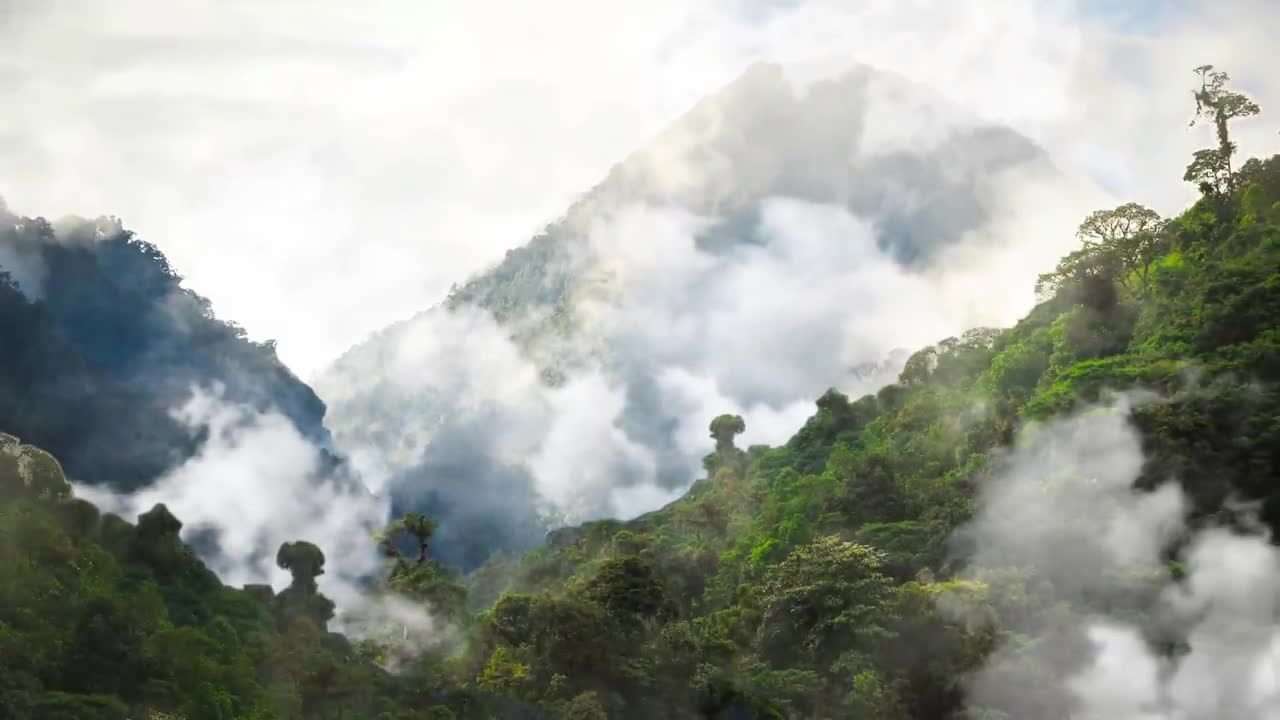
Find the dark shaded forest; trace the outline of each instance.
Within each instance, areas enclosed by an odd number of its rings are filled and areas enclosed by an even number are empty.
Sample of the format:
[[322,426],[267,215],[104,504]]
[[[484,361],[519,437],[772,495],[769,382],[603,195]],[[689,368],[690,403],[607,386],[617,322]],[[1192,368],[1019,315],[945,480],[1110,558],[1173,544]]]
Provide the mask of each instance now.
[[[498,556],[463,577],[432,558],[433,519],[410,513],[388,526],[378,542],[387,564],[369,592],[406,598],[454,630],[454,642],[408,655],[397,643],[395,625],[356,642],[327,630],[336,608],[318,590],[324,550],[301,539],[281,546],[277,560],[294,578],[288,589],[224,587],[179,539],[181,522],[160,505],[130,523],[73,497],[57,461],[64,441],[52,400],[14,406],[13,437],[0,438],[0,714],[15,718],[566,718],[1068,718],[1079,700],[1056,681],[1087,662],[1088,646],[1073,618],[1104,617],[1148,627],[1154,588],[1180,585],[1194,565],[1183,552],[1208,528],[1268,539],[1280,526],[1280,158],[1237,160],[1229,123],[1259,110],[1207,66],[1195,93],[1198,116],[1215,128],[1218,144],[1195,154],[1184,177],[1201,191],[1197,203],[1168,220],[1135,202],[1093,213],[1079,225],[1081,246],[1035,282],[1042,301],[1014,328],[979,328],[915,352],[894,384],[859,399],[829,390],[805,425],[783,447],[736,447],[748,419],[726,414],[710,421],[705,476],[671,506],[629,522],[601,521],[553,532],[545,546],[518,556]],[[996,565],[973,528],[990,511],[990,492],[1021,466],[1017,480],[1053,501],[1107,473],[1086,463],[1018,463],[1019,453],[1070,418],[1104,428],[1122,403],[1139,442],[1130,495],[1139,499],[1180,488],[1187,520],[1148,562],[1107,580],[1108,591],[1065,594],[1063,568],[1011,555]],[[75,378],[62,400],[127,404],[142,375],[104,339],[74,334],[76,312],[27,301],[6,290],[4,362],[29,377]],[[1081,542],[1092,530],[1090,512],[1066,513],[1053,525],[1064,541]],[[1151,623],[1150,651],[1171,661],[1189,652],[1187,637],[1157,633]],[[148,323],[130,315],[114,333],[142,333]],[[268,356],[227,329],[229,346]],[[39,353],[69,353],[65,366],[36,360]],[[121,253],[155,253],[124,238]],[[175,288],[172,273],[156,280],[155,288]],[[23,420],[22,408],[52,417]],[[1137,546],[1144,533],[1116,536]],[[169,360],[187,373],[199,363]],[[158,358],[146,372],[169,372]]]
[[[982,188],[1007,172],[1033,173],[1047,183],[1059,179],[1043,150],[1009,127],[979,123],[939,136],[939,143],[866,153],[864,142],[889,96],[931,93],[894,73],[858,64],[806,87],[793,87],[781,65],[759,62],[704,98],[621,161],[545,228],[491,266],[455,286],[444,301],[356,343],[314,380],[330,409],[325,420],[339,450],[380,459],[394,507],[433,515],[438,521],[436,555],[471,571],[497,550],[515,554],[541,542],[547,527],[613,514],[613,508],[594,507],[566,521],[537,497],[542,478],[510,445],[536,433],[520,427],[519,414],[503,399],[480,399],[446,370],[393,372],[426,336],[456,340],[473,332],[439,327],[473,318],[483,328],[496,326],[540,378],[539,395],[556,396],[599,372],[626,398],[616,425],[655,461],[655,485],[673,492],[686,488],[699,463],[683,429],[706,422],[685,413],[660,380],[671,362],[695,369],[732,354],[716,346],[740,336],[759,344],[788,342],[786,357],[810,356],[821,370],[760,355],[760,363],[734,373],[758,382],[735,381],[727,399],[742,408],[758,402],[804,404],[828,385],[857,381],[821,332],[795,318],[793,335],[784,340],[708,318],[708,308],[739,303],[729,286],[765,252],[789,257],[801,245],[774,238],[778,201],[842,208],[877,227],[865,242],[834,228],[825,249],[837,255],[858,248],[922,276],[941,270],[941,258],[996,218],[981,196]],[[680,282],[680,289],[647,298],[636,273],[616,272],[617,253],[650,246],[654,226],[625,241],[627,217],[640,208],[687,211],[706,218],[707,226],[685,229],[698,261],[677,260],[674,253],[660,252],[653,258],[670,260],[673,274],[701,266],[705,280]],[[672,322],[708,325],[677,348],[643,337],[644,324],[627,320],[600,322],[600,311],[671,314]],[[648,473],[637,465],[600,471],[613,484],[626,484],[628,473]],[[700,168],[683,181],[674,182],[673,162]],[[463,374],[479,374],[480,361],[459,361]],[[835,261],[852,272],[860,264],[851,257]],[[789,324],[782,320],[767,326],[785,335]],[[883,383],[892,380],[896,367],[878,374]],[[854,363],[881,358],[879,348]],[[840,311],[834,302],[829,312],[833,326]]]
[[186,288],[160,251],[127,230],[115,218],[71,219],[52,224],[42,218],[19,217],[0,205],[0,427],[56,454],[74,480],[124,491],[142,487],[195,452],[203,441],[169,414],[197,389],[221,388],[228,401],[277,410],[289,417],[303,434],[326,447],[328,436],[323,424],[324,404],[277,359],[273,344],[249,341],[242,328],[216,318],[208,301]]

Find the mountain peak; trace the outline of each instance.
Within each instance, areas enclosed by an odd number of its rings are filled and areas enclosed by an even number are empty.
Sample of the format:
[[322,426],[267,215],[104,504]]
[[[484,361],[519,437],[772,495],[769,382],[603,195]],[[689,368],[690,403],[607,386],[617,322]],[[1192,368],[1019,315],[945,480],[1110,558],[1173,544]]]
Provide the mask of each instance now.
[[[1033,143],[1009,129],[975,124],[901,78],[859,65],[826,80],[795,89],[781,65],[757,62],[617,165],[556,222],[452,293],[445,306],[427,311],[353,348],[316,382],[330,409],[327,424],[347,456],[392,459],[391,466],[377,469],[403,501],[456,509],[442,514],[441,539],[477,537],[478,529],[459,527],[480,488],[497,476],[534,496],[564,487],[563,468],[546,443],[559,443],[555,412],[566,403],[558,388],[597,383],[609,412],[600,442],[618,444],[617,477],[637,477],[651,499],[688,484],[700,460],[677,434],[684,425],[704,424],[686,397],[663,397],[681,382],[707,382],[723,404],[781,407],[833,385],[866,384],[848,369],[874,363],[880,367],[889,348],[861,347],[819,363],[781,350],[761,374],[717,367],[730,355],[754,354],[737,344],[756,334],[770,348],[759,320],[735,330],[726,299],[743,293],[740,283],[789,282],[796,276],[836,272],[857,278],[864,253],[887,267],[921,268],[989,220],[989,192],[1000,172],[1045,158]],[[793,209],[820,208],[839,231],[779,238],[766,221],[780,199]],[[843,343],[842,308],[776,339],[784,347],[814,348]],[[596,488],[593,498],[572,498],[579,519],[620,512],[608,488]],[[459,423],[480,422],[504,442],[459,444]],[[783,278],[756,277],[762,262],[791,262]],[[663,337],[645,337],[641,328],[657,314]],[[600,320],[613,314],[641,314],[625,324]],[[850,251],[866,240],[864,228],[872,228],[872,248]],[[529,517],[503,519],[510,527],[528,527]],[[497,376],[508,394],[490,396]],[[683,308],[670,319],[660,314],[667,306]],[[917,126],[901,127],[901,116],[915,116]],[[386,362],[411,372],[387,371]],[[484,367],[484,378],[467,374]]]

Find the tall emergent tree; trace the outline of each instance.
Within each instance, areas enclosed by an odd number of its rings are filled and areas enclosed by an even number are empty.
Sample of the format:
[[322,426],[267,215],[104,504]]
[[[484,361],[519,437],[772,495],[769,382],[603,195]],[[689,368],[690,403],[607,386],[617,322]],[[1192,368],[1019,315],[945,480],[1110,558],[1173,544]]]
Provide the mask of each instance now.
[[[459,618],[465,611],[466,590],[456,581],[451,569],[431,559],[428,550],[438,524],[433,519],[422,514],[409,512],[387,525],[378,536],[379,548],[384,556],[392,561],[386,581],[386,587],[399,595],[429,604],[438,616],[444,618]],[[406,556],[401,549],[407,543],[416,550],[412,555]]]
[[1088,288],[1093,294],[1104,294],[1113,281],[1129,291],[1147,291],[1151,266],[1165,251],[1167,221],[1154,211],[1137,203],[1128,203],[1111,209],[1095,211],[1085,218],[1077,230],[1077,236],[1082,242],[1081,248],[1063,257],[1053,272],[1040,275],[1036,287],[1037,293],[1043,296],[1053,295],[1064,286],[1075,285]]
[[277,617],[284,625],[295,618],[304,617],[314,622],[317,627],[323,629],[334,615],[334,603],[318,592],[317,577],[324,574],[325,557],[322,551],[310,542],[300,540],[282,543],[277,554],[277,565],[291,573],[293,583],[275,598]]
[[1130,285],[1130,276],[1134,278],[1146,289],[1151,265],[1161,256],[1163,249],[1162,237],[1167,221],[1154,211],[1137,203],[1127,203],[1112,209],[1096,211],[1087,216],[1077,230],[1077,236],[1087,245],[1094,245],[1107,261],[1113,264],[1116,271],[1116,280],[1127,290],[1134,290]]
[[418,513],[409,512],[388,525],[382,533],[379,544],[385,556],[395,559],[402,559],[396,544],[404,539],[411,540],[417,551],[415,564],[420,565],[427,561],[429,545],[437,526],[434,520]]
[[1184,181],[1197,182],[1203,193],[1221,196],[1234,189],[1235,183],[1231,159],[1238,147],[1230,138],[1228,123],[1232,120],[1260,114],[1260,107],[1245,95],[1231,90],[1227,87],[1230,77],[1226,72],[1216,71],[1212,65],[1201,65],[1194,70],[1201,78],[1201,87],[1193,92],[1196,104],[1196,112],[1191,122],[1192,127],[1199,121],[1212,122],[1219,142],[1217,147],[1203,149],[1195,152],[1184,176]]
[[729,414],[722,414],[712,421],[709,428],[711,437],[716,441],[716,451],[720,453],[732,452],[735,448],[734,438],[745,431],[745,422],[741,416]]
[[746,453],[735,446],[735,437],[745,431],[745,422],[740,415],[722,414],[713,419],[709,427],[711,437],[715,440],[715,451],[703,458],[703,464],[710,477],[714,477],[717,471],[726,468],[734,469],[740,472],[745,469]]

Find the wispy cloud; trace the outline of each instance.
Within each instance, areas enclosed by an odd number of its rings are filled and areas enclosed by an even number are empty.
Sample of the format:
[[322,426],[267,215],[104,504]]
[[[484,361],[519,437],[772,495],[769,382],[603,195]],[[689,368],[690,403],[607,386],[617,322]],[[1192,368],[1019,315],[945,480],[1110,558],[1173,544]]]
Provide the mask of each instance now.
[[124,497],[93,486],[77,486],[76,493],[130,519],[162,502],[184,523],[184,535],[202,542],[207,563],[227,584],[268,583],[280,587],[288,583],[289,574],[275,565],[275,553],[282,543],[303,538],[317,544],[325,552],[330,570],[324,582],[353,584],[380,568],[372,535],[386,523],[389,511],[387,501],[372,494],[326,459],[320,449],[302,435],[288,418],[275,412],[264,413],[225,401],[216,388],[196,388],[188,402],[173,411],[175,416],[194,433],[208,438],[195,456],[167,472],[151,486]]
[[369,493],[349,472],[306,438],[286,416],[226,401],[219,388],[194,388],[190,399],[172,412],[192,433],[208,437],[198,453],[142,490],[122,495],[93,485],[76,485],[76,494],[130,520],[161,502],[183,523],[182,536],[224,583],[233,586],[264,582],[279,591],[290,583],[289,573],[275,565],[276,552],[283,543],[302,539],[316,544],[326,556],[325,573],[319,579],[320,590],[337,602],[337,614],[331,626],[355,638],[373,638],[392,649],[388,661],[393,663],[445,645],[457,639],[457,629],[437,615],[429,605],[400,597],[368,582],[386,569],[377,552],[375,533],[387,524],[391,506],[386,498]]
[[[1144,464],[1141,436],[1129,419],[1132,398],[1119,398],[1115,404],[1028,428],[982,489],[976,517],[958,536],[972,552],[973,573],[988,580],[1012,637],[971,680],[971,701],[1018,715],[1051,712],[1092,719],[1193,720],[1226,717],[1269,718],[1280,712],[1276,653],[1280,643],[1280,555],[1265,536],[1214,527],[1191,535],[1185,521],[1190,506],[1176,481],[1146,492],[1133,487]],[[1183,577],[1174,581],[1165,562],[1179,542]]]
[[[1228,69],[1267,106],[1280,97],[1269,65],[1277,8],[1264,0],[1184,3],[1125,19],[1068,1],[862,2],[649,2],[641,6],[587,1],[446,3],[381,0],[356,6],[335,0],[308,3],[204,0],[161,5],[143,0],[62,3],[10,0],[0,25],[0,85],[13,108],[0,122],[0,192],[27,213],[116,213],[167,252],[196,289],[259,338],[277,337],[286,362],[307,375],[367,333],[439,300],[448,285],[518,243],[603,175],[609,166],[755,59],[783,60],[802,84],[859,60],[900,72],[983,117],[1012,124],[1049,148],[1060,163],[1099,177],[1120,195],[1142,194],[1167,211],[1188,197],[1177,181],[1186,151],[1204,139],[1185,131],[1191,66],[1212,61]],[[1241,127],[1245,150],[1275,146],[1275,134],[1256,122],[1257,132]],[[920,125],[924,112],[890,118],[888,125]]]

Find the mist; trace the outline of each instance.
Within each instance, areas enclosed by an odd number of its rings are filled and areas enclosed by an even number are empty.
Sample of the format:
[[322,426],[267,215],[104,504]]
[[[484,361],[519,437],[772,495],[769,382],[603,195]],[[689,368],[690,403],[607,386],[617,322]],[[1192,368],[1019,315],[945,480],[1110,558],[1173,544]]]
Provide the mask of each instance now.
[[275,563],[276,550],[284,543],[302,539],[317,545],[326,556],[325,573],[319,579],[320,590],[338,604],[333,629],[356,638],[374,637],[389,648],[389,662],[398,662],[454,641],[457,629],[434,615],[429,605],[370,590],[370,581],[387,569],[377,553],[376,534],[389,522],[390,506],[388,499],[373,494],[283,414],[232,402],[216,387],[193,388],[189,399],[171,413],[192,435],[206,438],[194,456],[172,468],[146,488],[124,495],[99,486],[76,483],[75,494],[131,521],[161,502],[183,523],[182,537],[226,585],[267,584],[280,592],[290,583],[290,574]]
[[798,91],[778,66],[756,66],[612,170],[600,184],[528,246],[461,288],[456,300],[387,329],[343,356],[315,385],[330,407],[327,421],[337,446],[373,486],[386,489],[396,507],[428,511],[441,521],[442,553],[471,567],[494,549],[517,550],[539,540],[546,529],[603,517],[631,518],[673,501],[700,475],[711,418],[728,411],[747,419],[743,444],[781,445],[804,424],[817,398],[831,386],[857,397],[893,381],[910,351],[973,327],[1009,325],[1034,304],[1033,287],[1020,280],[1047,269],[1075,242],[1070,228],[1089,208],[1106,201],[1106,193],[1062,174],[1031,141],[939,102],[926,127],[888,123],[929,103],[926,89],[865,67]]
[[[461,297],[373,336],[316,379],[339,447],[369,473],[390,477],[396,505],[436,511],[448,536],[476,538],[468,520],[447,517],[451,507],[476,518],[485,499],[494,498],[490,513],[523,530],[499,536],[494,548],[511,549],[543,528],[601,517],[634,517],[673,499],[698,476],[710,418],[727,411],[747,420],[746,444],[784,442],[813,410],[812,401],[830,386],[855,396],[894,380],[902,359],[914,349],[977,326],[1008,326],[1034,304],[1033,288],[1021,279],[1046,271],[1075,244],[1073,229],[1089,211],[1126,200],[1123,177],[1140,159],[1115,164],[1130,148],[1099,158],[1081,142],[1144,144],[1155,126],[1173,128],[1161,146],[1193,147],[1204,139],[1185,129],[1186,89],[1178,83],[1172,46],[1076,15],[1070,5],[995,5],[990,13],[938,11],[972,33],[934,37],[938,52],[920,52],[909,62],[886,42],[864,37],[871,26],[896,39],[888,5],[857,16],[863,27],[847,28],[853,17],[820,3],[765,14],[787,29],[763,44],[782,65],[756,65],[625,157],[533,241],[462,285]],[[468,304],[489,312],[497,327],[466,314],[493,343],[441,363],[405,350],[399,338],[451,331],[442,314]],[[481,451],[472,440],[465,463],[456,457],[460,433],[447,408],[481,408],[518,450]],[[801,52],[789,41],[825,22],[866,40],[855,55],[897,72],[856,65],[839,53]],[[1197,47],[1219,41],[1213,17],[1197,10],[1156,17],[1162,31],[1178,37],[1194,24]],[[1098,97],[1112,110],[1147,117],[1131,139],[1100,139]],[[1168,213],[1191,197],[1181,185],[1144,183],[1142,195]],[[354,378],[382,378],[407,365],[409,380],[353,392]],[[562,422],[605,442],[552,442]],[[1000,96],[1004,83],[1037,89],[1036,105]],[[502,394],[483,385],[494,378],[522,378],[519,391]],[[1242,147],[1275,144],[1255,128],[1242,128]],[[564,379],[595,378],[593,391],[560,392]],[[1138,77],[1168,84],[1167,95],[1133,89]],[[1243,82],[1256,97],[1272,92],[1268,78],[1250,77]],[[1111,53],[1124,56],[1108,76],[1096,65]],[[1017,72],[996,62],[1005,52],[1020,53]],[[474,368],[478,378],[458,381],[458,367]],[[513,512],[506,495],[533,500]],[[1241,47],[1262,47],[1232,30]],[[489,364],[495,356],[509,361],[498,373]]]
[[[1009,323],[1033,302],[1024,278],[1051,267],[1083,213],[1140,194],[1168,214],[1192,199],[1195,189],[1172,181],[1205,133],[1186,130],[1192,67],[1207,60],[1232,69],[1239,86],[1266,105],[1280,90],[1267,72],[1276,7],[1247,1],[1116,8],[1066,1],[925,3],[647,3],[643,12],[606,3],[479,3],[461,7],[382,0],[358,12],[344,2],[314,2],[301,17],[286,3],[200,1],[163,9],[145,1],[53,3],[6,2],[0,26],[0,83],[23,110],[0,119],[0,194],[36,215],[100,210],[122,216],[165,252],[187,283],[257,338],[277,338],[279,355],[299,375],[316,377],[341,445],[373,489],[387,488],[397,507],[417,506],[471,520],[441,527],[445,539],[493,535],[495,548],[526,547],[551,525],[607,515],[631,517],[675,497],[697,474],[708,418],[725,410],[747,416],[747,442],[779,443],[798,427],[826,386],[858,395],[894,378],[893,357],[973,326]],[[442,364],[401,351],[393,369],[410,380],[396,411],[363,412],[362,384],[382,375],[382,359],[364,357],[350,372],[330,365],[347,348],[442,301],[450,285],[482,272],[558,216],[577,236],[566,268],[609,287],[596,297],[586,281],[574,289],[575,324],[596,326],[566,342],[537,329],[565,318],[531,317],[478,331],[495,341]],[[781,62],[724,104],[704,99],[758,61]],[[1277,147],[1271,128],[1243,122],[1235,135],[1245,155]],[[459,332],[457,324],[429,314],[414,335]],[[570,372],[584,384],[552,393],[538,383]],[[1238,4],[1259,20],[1246,28],[1228,22]],[[1035,180],[1004,173],[1017,165],[1038,167]],[[670,254],[639,259],[651,241]],[[576,432],[590,433],[592,444],[566,442]],[[696,123],[671,127],[693,107]],[[859,62],[889,73],[852,73]],[[4,263],[39,278],[12,256]]]
[[[282,358],[302,377],[310,377],[362,337],[440,301],[451,284],[489,265],[567,207],[623,157],[756,60],[783,61],[798,87],[841,73],[858,61],[896,72],[989,122],[1011,126],[1045,148],[1072,175],[1085,175],[1122,197],[1140,192],[1166,214],[1193,198],[1194,189],[1169,180],[1181,174],[1180,160],[1202,140],[1188,131],[1190,68],[1209,61],[1234,70],[1237,83],[1266,106],[1279,93],[1269,66],[1277,8],[1264,0],[1120,4],[1064,0],[807,2],[719,0],[694,4],[672,0],[635,5],[577,0],[451,4],[380,0],[358,7],[336,0],[309,3],[195,0],[172,6],[144,0],[7,1],[0,8],[0,88],[15,110],[0,120],[0,196],[32,215],[115,213],[164,251],[194,290],[211,299],[218,313],[244,324],[254,340],[277,339]],[[1277,147],[1272,128],[1245,122],[1237,138],[1245,155]],[[935,126],[924,106],[909,113],[885,113],[885,128],[915,127],[925,139]],[[1229,21],[1245,6],[1257,22],[1242,27]]]
[[389,511],[385,500],[371,494],[327,460],[318,446],[302,435],[290,420],[277,412],[263,412],[225,400],[218,388],[193,388],[190,399],[171,413],[192,434],[208,438],[192,458],[170,469],[152,485],[129,495],[117,495],[95,486],[78,484],[75,491],[109,511],[130,519],[162,502],[183,522],[185,536],[204,539],[202,559],[228,584],[265,583],[281,588],[289,582],[289,573],[275,565],[275,552],[283,542],[302,538],[317,544],[325,552],[331,572],[323,581],[355,582],[378,568],[372,533],[385,525]]
[[[990,598],[1012,633],[969,683],[970,700],[975,706],[996,708],[1017,716],[1056,713],[1091,719],[1193,720],[1226,717],[1272,718],[1279,713],[1277,650],[1280,639],[1280,555],[1267,536],[1245,523],[1230,527],[1188,522],[1190,503],[1174,477],[1148,491],[1135,487],[1144,467],[1143,438],[1131,420],[1132,408],[1161,398],[1129,395],[1072,415],[1027,427],[981,489],[976,517],[953,538],[970,558],[969,574],[990,584]],[[1034,598],[1035,614],[1021,613],[1019,597]]]

